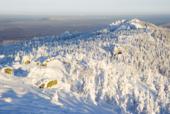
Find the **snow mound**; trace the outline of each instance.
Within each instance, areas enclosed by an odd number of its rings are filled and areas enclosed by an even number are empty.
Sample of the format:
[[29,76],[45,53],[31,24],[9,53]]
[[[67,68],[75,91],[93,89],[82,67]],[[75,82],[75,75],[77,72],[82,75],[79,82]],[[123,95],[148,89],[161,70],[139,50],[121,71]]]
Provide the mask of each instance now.
[[136,27],[135,28],[139,29],[142,28],[146,28],[145,24],[143,24],[145,23],[138,19],[133,19],[128,22]]

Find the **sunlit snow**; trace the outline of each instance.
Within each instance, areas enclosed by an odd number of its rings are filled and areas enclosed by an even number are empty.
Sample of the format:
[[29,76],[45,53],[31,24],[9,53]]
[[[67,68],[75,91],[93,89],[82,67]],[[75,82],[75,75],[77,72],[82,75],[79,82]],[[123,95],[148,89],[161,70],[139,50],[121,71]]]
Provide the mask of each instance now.
[[114,22],[107,27],[92,33],[74,33],[66,32],[59,36],[48,36],[8,45],[0,45],[0,113],[1,114],[72,114],[134,114],[138,113],[147,114],[166,114],[170,113],[170,32],[166,29],[158,27],[157,26],[137,19],[125,20]]

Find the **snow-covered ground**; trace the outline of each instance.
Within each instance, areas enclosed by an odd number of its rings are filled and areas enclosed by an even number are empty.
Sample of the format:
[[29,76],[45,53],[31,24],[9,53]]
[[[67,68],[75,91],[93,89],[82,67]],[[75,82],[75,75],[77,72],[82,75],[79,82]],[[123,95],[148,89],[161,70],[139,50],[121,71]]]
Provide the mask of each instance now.
[[0,45],[0,114],[131,114],[139,113],[144,114],[166,114],[170,113],[170,33],[168,29],[161,28],[149,23],[136,19],[132,20],[123,20],[114,22],[108,26],[108,27],[98,31],[89,33],[74,33],[66,32],[59,36],[50,36],[38,38],[31,40],[8,45]]

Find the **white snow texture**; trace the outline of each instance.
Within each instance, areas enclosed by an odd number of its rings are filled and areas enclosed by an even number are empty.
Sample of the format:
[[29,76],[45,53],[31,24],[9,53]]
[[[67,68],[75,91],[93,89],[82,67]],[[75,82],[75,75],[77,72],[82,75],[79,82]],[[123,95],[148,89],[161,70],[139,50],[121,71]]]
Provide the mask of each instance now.
[[[108,27],[98,31],[89,33],[66,32],[58,36],[47,36],[13,44],[5,45],[0,45],[0,114],[170,114],[170,34],[169,30],[157,26],[137,19],[133,19],[131,20],[123,20],[114,22],[108,26]],[[44,83],[47,83],[51,80],[57,80],[57,84],[50,88],[40,88],[39,86]],[[7,69],[10,71],[5,71]]]

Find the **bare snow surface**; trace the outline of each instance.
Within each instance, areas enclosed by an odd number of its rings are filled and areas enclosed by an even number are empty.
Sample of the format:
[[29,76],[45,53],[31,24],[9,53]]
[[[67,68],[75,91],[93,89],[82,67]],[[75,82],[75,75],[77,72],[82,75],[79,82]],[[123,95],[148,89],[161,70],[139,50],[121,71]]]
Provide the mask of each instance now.
[[152,24],[141,21],[137,19],[132,20],[124,20],[115,22],[111,24],[106,28],[93,33],[74,33],[66,32],[59,36],[48,36],[27,41],[9,45],[0,45],[0,114],[134,114],[138,113],[145,114],[170,114],[170,39],[168,31]]

